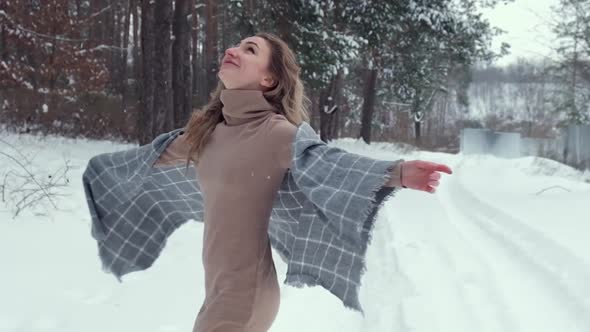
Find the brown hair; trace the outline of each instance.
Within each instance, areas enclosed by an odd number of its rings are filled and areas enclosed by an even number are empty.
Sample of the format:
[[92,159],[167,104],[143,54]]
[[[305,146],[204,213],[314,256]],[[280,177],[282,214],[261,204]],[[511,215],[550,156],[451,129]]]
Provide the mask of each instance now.
[[[270,33],[258,33],[254,36],[264,38],[270,46],[271,53],[269,67],[270,72],[278,82],[276,86],[268,91],[262,93],[269,103],[277,108],[280,114],[284,115],[288,121],[296,125],[309,120],[307,113],[307,106],[308,102],[300,76],[300,67],[296,61],[295,55],[285,42],[275,35]],[[211,100],[200,110],[194,111],[185,128],[185,139],[190,146],[187,164],[192,160],[196,163],[216,125],[223,121],[222,109],[223,105],[220,99],[221,91],[225,89],[223,83],[219,81],[217,87],[211,95]]]

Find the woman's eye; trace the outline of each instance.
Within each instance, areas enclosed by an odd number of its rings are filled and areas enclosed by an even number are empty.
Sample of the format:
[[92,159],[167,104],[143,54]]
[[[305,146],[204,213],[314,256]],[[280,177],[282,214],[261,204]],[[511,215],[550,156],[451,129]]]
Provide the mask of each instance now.
[[253,54],[254,52],[254,51],[253,47],[248,47],[247,50],[252,52]]

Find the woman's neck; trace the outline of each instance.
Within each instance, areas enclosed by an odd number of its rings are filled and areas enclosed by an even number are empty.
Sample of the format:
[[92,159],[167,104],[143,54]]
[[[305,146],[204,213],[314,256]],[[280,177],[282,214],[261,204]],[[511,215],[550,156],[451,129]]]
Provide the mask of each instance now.
[[241,124],[266,116],[270,112],[276,113],[277,109],[268,102],[264,96],[262,90],[250,90],[226,89],[221,91],[220,99],[223,105],[222,113],[226,123],[231,126]]

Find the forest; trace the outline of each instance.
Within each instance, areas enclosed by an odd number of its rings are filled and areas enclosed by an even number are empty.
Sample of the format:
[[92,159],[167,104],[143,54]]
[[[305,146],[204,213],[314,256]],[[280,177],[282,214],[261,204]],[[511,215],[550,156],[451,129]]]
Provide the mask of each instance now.
[[559,21],[549,22],[558,37],[554,46],[560,57],[539,60],[521,59],[510,66],[498,67],[492,62],[510,52],[510,45],[504,43],[499,51],[490,48],[494,37],[503,33],[484,18],[480,10],[511,1],[487,0],[416,0],[386,1],[349,0],[299,0],[281,1],[259,0],[119,0],[5,0],[0,6],[0,124],[15,131],[147,143],[160,133],[184,126],[190,114],[205,105],[218,79],[216,73],[224,50],[244,38],[262,31],[277,34],[295,51],[305,85],[311,124],[325,141],[343,137],[361,138],[365,141],[397,141],[435,150],[452,152],[458,150],[458,137],[462,128],[470,127],[517,131],[525,136],[552,138],[561,126],[589,123],[590,79],[590,2],[562,0],[555,9]]

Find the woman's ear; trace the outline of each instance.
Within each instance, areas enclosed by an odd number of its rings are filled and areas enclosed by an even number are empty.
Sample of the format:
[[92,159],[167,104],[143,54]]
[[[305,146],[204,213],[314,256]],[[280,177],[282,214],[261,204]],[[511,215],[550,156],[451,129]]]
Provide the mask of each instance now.
[[264,76],[264,77],[261,82],[261,85],[268,88],[273,88],[276,84],[277,83],[275,79],[271,76]]

